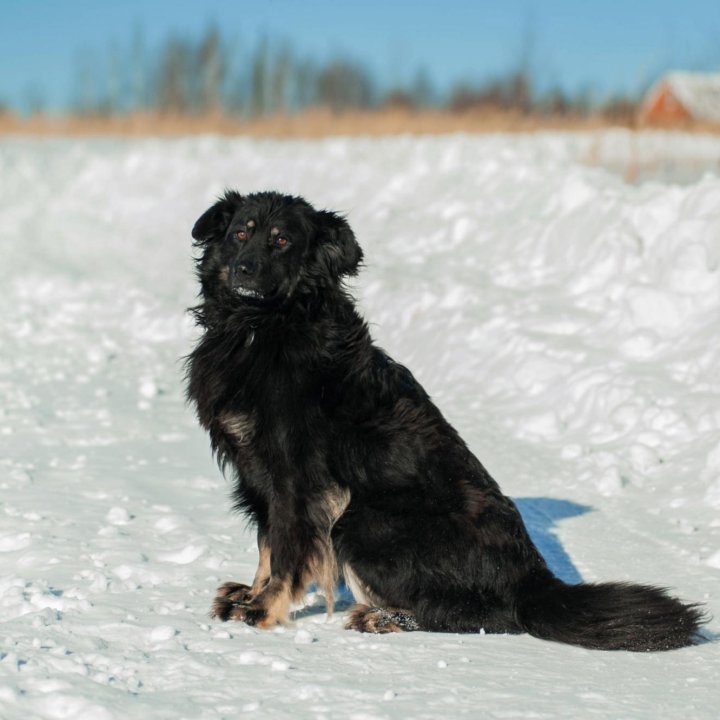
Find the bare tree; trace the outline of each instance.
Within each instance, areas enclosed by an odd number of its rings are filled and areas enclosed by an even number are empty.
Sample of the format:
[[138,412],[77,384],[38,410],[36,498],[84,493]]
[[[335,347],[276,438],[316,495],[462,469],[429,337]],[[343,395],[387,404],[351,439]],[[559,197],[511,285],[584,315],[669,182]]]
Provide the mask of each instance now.
[[292,68],[293,62],[291,54],[286,47],[282,47],[274,59],[272,66],[270,86],[270,112],[285,112],[288,108],[289,84],[292,79]]
[[148,73],[144,34],[140,25],[135,26],[131,43],[131,57],[130,61],[131,73],[130,106],[134,109],[145,109],[149,106],[148,87]]
[[110,115],[117,114],[122,108],[123,80],[122,62],[119,49],[113,41],[108,48],[107,64],[106,87],[104,102],[104,113]]
[[98,60],[97,54],[92,49],[85,49],[76,55],[75,63],[76,69],[71,104],[79,115],[94,115],[101,112],[103,101],[101,88],[104,83],[104,74],[102,65]]
[[[256,117],[272,112],[282,112],[319,105],[327,106],[337,112],[355,108],[369,108],[378,106],[378,94],[374,80],[366,65],[339,56],[323,63],[294,55],[287,44],[263,36],[252,50],[230,55],[227,43],[218,25],[209,25],[200,38],[190,39],[169,36],[157,52],[148,52],[141,28],[137,25],[126,50],[113,45],[103,58],[89,50],[79,55],[76,66],[72,106],[81,114],[113,113],[126,110],[156,107],[163,112],[181,113],[233,111]],[[475,108],[550,113],[587,112],[600,106],[586,90],[568,94],[554,88],[541,96],[534,88],[535,29],[533,19],[529,15],[508,72],[483,82],[467,82],[453,87],[444,106],[457,111]],[[399,82],[383,95],[382,104],[408,108],[419,108],[440,105],[440,95],[433,86],[426,68],[420,68],[409,82]],[[632,109],[633,98],[617,98],[607,104],[606,113],[614,117],[626,117]],[[39,99],[28,103],[36,110],[44,105]]]
[[410,91],[413,100],[416,107],[428,107],[436,104],[436,93],[430,75],[425,67],[420,67],[416,73]]
[[294,103],[297,108],[305,108],[317,104],[318,100],[318,76],[319,72],[315,63],[309,59],[305,59],[295,63],[292,82],[294,87]]
[[366,108],[371,105],[373,96],[372,82],[366,71],[360,66],[346,60],[338,59],[333,61],[320,72],[318,79],[318,98],[321,103],[326,105],[338,112],[353,108]]
[[46,101],[44,93],[41,87],[37,84],[32,84],[26,88],[25,94],[26,96],[26,103],[28,110],[31,115],[41,115],[45,112],[46,106]]
[[163,112],[179,113],[188,112],[192,109],[192,85],[191,72],[193,51],[188,43],[175,37],[170,37],[166,43],[161,56],[158,83],[158,101],[159,109]]
[[267,113],[268,103],[269,50],[267,39],[263,37],[256,49],[252,62],[251,80],[250,89],[251,96],[250,103],[250,108],[252,115],[257,116]]
[[225,77],[226,65],[223,55],[221,39],[217,29],[214,25],[209,27],[200,45],[198,56],[200,83],[200,93],[199,108],[204,111],[218,112],[222,105],[222,85]]

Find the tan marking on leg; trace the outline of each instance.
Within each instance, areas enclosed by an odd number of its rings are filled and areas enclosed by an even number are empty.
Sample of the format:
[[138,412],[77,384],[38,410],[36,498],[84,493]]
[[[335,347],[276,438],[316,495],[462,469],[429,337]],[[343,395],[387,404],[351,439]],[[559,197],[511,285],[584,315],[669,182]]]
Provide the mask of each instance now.
[[351,494],[349,488],[342,488],[337,484],[333,489],[328,492],[325,499],[326,505],[331,523],[331,528],[343,514],[347,508],[351,498]]
[[304,595],[305,589],[310,583],[315,582],[322,590],[325,596],[328,617],[332,616],[334,608],[334,590],[338,577],[337,563],[331,537],[332,528],[345,511],[350,501],[350,491],[336,484],[322,499],[321,508],[325,517],[323,523],[325,530],[320,540],[320,545],[315,554],[310,560],[302,579],[302,586],[295,591],[293,599],[297,601]]
[[259,622],[258,626],[264,628],[271,627],[277,624],[284,624],[288,622],[291,600],[290,583],[289,579],[278,583],[277,589],[272,591],[269,601],[264,605],[267,613],[266,618]]
[[290,603],[291,603],[290,578],[283,580],[271,579],[265,589],[246,606],[237,606],[230,615],[231,619],[241,620],[263,629],[267,629],[278,624],[284,624],[288,622]]
[[385,604],[382,598],[375,594],[370,587],[361,581],[350,565],[346,563],[342,569],[345,582],[351,591],[356,602],[362,604],[372,606],[382,606]]
[[[240,620],[265,628],[287,621],[291,602],[301,601],[308,586],[314,581],[325,594],[328,615],[332,616],[334,603],[333,594],[337,578],[337,563],[330,535],[334,525],[348,506],[350,499],[350,491],[336,486],[323,497],[320,508],[322,533],[314,553],[308,558],[300,582],[293,589],[289,579],[281,580],[271,576],[271,548],[265,539],[258,540],[259,552],[258,567],[251,587],[228,582],[219,589],[213,606],[212,615],[219,618]],[[219,417],[221,425],[228,434],[245,442],[248,435],[247,424],[253,421],[247,416],[225,414]]]
[[219,415],[218,422],[227,435],[240,446],[248,445],[252,442],[255,426],[254,418],[251,414],[224,412]]
[[251,589],[252,596],[259,594],[267,584],[271,575],[270,565],[271,567],[271,552],[266,540],[263,539],[258,541],[259,551],[259,558],[258,565]]
[[225,583],[218,588],[210,613],[211,617],[226,620],[231,616],[233,605],[248,605],[266,586],[270,578],[270,565],[271,555],[269,546],[266,540],[258,538],[259,557],[258,566],[251,586],[230,581]]
[[[288,622],[291,595],[289,578],[283,581],[271,580],[259,594],[248,601],[238,602],[234,600],[235,595],[231,592],[224,597],[218,596],[213,607],[213,617],[217,617],[223,621],[232,620],[243,622],[264,629]],[[239,586],[233,583],[226,583],[220,591],[229,586],[244,588],[246,595],[250,589],[246,586]]]

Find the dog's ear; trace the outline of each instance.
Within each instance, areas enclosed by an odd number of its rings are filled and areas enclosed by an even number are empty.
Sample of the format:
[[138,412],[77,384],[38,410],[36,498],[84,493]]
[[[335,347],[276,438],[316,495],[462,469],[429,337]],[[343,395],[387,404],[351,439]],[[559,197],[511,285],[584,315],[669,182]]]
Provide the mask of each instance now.
[[326,266],[331,276],[339,278],[348,275],[355,275],[363,258],[363,254],[347,221],[338,214],[328,211],[316,211],[316,217],[318,228],[318,257]]
[[194,225],[192,235],[196,245],[202,246],[223,235],[227,229],[234,214],[242,203],[242,197],[234,191],[227,191],[223,197],[201,215]]

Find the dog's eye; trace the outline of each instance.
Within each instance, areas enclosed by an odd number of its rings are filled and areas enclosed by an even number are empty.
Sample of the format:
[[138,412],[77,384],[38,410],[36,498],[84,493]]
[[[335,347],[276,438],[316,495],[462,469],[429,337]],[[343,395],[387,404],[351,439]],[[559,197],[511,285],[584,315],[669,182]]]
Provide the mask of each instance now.
[[286,247],[289,243],[289,241],[286,237],[281,235],[276,235],[271,240],[272,245],[277,248],[282,248]]
[[242,242],[246,241],[248,236],[246,231],[245,229],[241,229],[237,231],[236,230],[235,235],[236,239]]

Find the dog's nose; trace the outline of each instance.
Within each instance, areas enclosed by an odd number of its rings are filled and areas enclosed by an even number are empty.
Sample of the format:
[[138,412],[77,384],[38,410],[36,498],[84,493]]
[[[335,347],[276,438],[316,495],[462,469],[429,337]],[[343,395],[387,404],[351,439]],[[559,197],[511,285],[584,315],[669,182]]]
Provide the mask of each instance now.
[[251,276],[255,274],[257,268],[256,263],[251,260],[243,260],[238,263],[236,267],[236,274],[240,275]]

